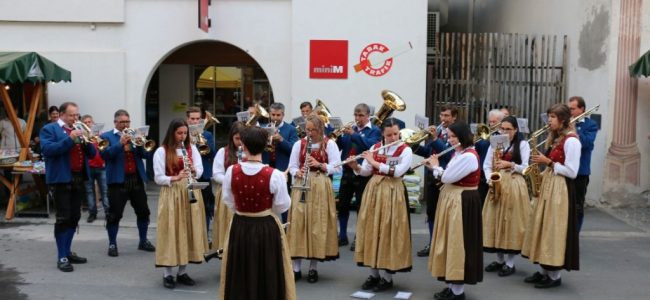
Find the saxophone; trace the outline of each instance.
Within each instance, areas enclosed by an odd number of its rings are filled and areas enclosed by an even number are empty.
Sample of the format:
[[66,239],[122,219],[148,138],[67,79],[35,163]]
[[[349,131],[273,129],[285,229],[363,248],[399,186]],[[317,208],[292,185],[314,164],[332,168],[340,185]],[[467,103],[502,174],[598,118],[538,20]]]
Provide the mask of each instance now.
[[[522,174],[523,175],[530,190],[532,197],[538,197],[540,192],[541,184],[540,169],[538,164],[534,163],[530,163],[524,170]],[[531,147],[531,156],[540,154],[537,148],[537,135],[533,134],[533,135],[529,142]]]
[[195,181],[194,176],[194,174],[191,167],[191,163],[188,156],[185,146],[184,142],[181,142],[181,150],[184,169],[185,170],[189,171],[188,183],[187,187],[189,195],[189,201],[192,205],[193,204],[197,202],[192,185]]
[[493,161],[492,159],[493,172],[489,175],[491,186],[490,192],[492,193],[493,199],[500,199],[501,195],[501,175],[498,168],[496,166],[497,161],[501,159],[503,148],[500,142],[495,149],[493,153]]

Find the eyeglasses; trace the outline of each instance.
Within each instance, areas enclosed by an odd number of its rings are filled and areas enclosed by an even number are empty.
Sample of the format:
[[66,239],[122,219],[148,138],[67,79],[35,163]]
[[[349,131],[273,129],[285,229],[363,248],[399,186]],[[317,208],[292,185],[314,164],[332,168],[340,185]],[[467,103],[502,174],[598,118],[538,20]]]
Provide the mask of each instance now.
[[355,113],[354,116],[357,117],[364,117],[367,115],[365,114],[359,114]]
[[128,121],[119,121],[116,123],[125,124],[130,124],[131,123],[130,120],[126,120]]

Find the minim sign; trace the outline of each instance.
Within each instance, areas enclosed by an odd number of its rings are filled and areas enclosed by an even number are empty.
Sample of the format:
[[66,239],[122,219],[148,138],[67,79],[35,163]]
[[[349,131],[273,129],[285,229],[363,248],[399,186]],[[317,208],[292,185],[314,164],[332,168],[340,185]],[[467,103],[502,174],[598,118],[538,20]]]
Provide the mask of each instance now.
[[310,40],[310,53],[309,78],[318,79],[346,79],[348,74],[348,40]]

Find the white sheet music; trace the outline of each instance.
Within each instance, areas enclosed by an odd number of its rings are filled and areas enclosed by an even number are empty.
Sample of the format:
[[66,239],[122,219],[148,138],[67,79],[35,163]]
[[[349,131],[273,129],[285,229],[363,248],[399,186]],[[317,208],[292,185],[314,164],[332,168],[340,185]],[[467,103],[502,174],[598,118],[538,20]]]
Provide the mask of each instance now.
[[236,113],[237,120],[244,123],[248,121],[250,115],[248,111],[242,111],[244,112],[240,112]]
[[104,123],[96,123],[92,125],[91,129],[92,135],[99,135],[104,127]]
[[417,114],[415,116],[415,126],[420,129],[423,130],[423,129],[427,129],[429,125],[429,119],[428,117]]
[[503,149],[505,149],[509,147],[509,141],[510,143],[509,136],[506,134],[503,134],[499,135],[492,135],[490,138],[490,144],[493,149],[494,149],[500,144]]
[[517,118],[518,127],[520,132],[525,133],[530,133],[530,130],[528,126],[528,120],[525,118]]

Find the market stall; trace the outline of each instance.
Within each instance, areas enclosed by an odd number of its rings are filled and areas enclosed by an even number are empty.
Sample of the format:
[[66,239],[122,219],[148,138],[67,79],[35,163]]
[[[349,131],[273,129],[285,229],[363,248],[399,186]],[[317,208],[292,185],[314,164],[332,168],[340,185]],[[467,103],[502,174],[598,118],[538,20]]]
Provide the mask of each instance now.
[[[0,174],[0,182],[9,189],[10,194],[5,217],[8,221],[14,217],[16,205],[16,197],[25,191],[20,191],[20,183],[22,175],[33,172],[33,162],[37,160],[33,157],[29,147],[30,139],[33,130],[39,104],[43,99],[43,94],[46,84],[50,82],[71,81],[71,73],[35,52],[0,52],[0,96],[8,117],[15,131],[16,137],[20,145],[20,149],[15,163],[11,163],[11,157],[6,157],[1,168],[10,169],[12,176],[11,181]],[[24,109],[29,112],[24,131],[20,126],[16,110],[8,92],[8,85],[16,85],[32,84],[34,87],[31,98]],[[44,185],[39,178],[35,176],[38,189],[43,189]]]

